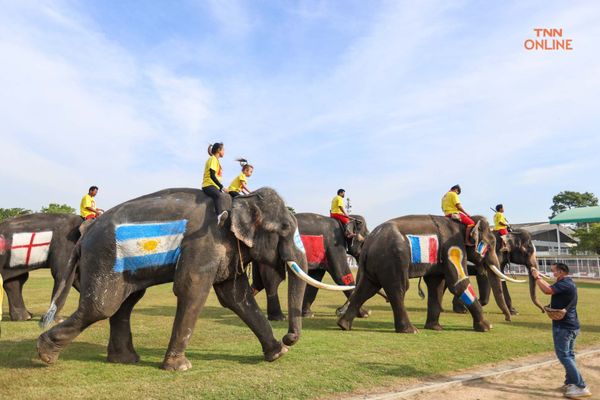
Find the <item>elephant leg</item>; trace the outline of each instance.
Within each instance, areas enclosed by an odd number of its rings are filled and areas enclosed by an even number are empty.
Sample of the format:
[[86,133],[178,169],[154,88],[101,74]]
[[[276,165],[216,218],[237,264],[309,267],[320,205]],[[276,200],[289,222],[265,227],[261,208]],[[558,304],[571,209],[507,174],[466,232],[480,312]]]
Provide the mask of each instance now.
[[82,331],[95,322],[107,318],[107,315],[97,310],[95,306],[85,305],[81,306],[69,317],[46,332],[39,336],[37,344],[38,354],[41,360],[49,364],[53,363],[58,359],[60,352],[74,340]]
[[479,300],[482,306],[486,306],[489,302],[490,294],[490,285],[488,277],[485,275],[476,274],[476,278],[477,282],[479,291]]
[[[185,261],[183,254],[179,261],[173,287],[174,292],[177,297],[177,306],[175,320],[173,326],[170,342],[162,364],[161,369],[176,371],[184,371],[190,369],[192,365],[185,355],[185,350],[193,332],[199,314],[203,308],[210,291],[214,278],[215,273],[210,266],[206,267],[194,268],[194,271],[208,271],[206,272],[189,272],[189,264],[191,260]],[[191,257],[190,253],[187,253],[187,257]],[[212,263],[216,262],[213,257]]]
[[241,275],[234,279],[223,282],[214,286],[215,292],[221,304],[231,310],[241,318],[256,336],[261,344],[265,360],[268,361],[273,361],[281,357],[288,349],[274,337],[271,326],[259,308],[253,296],[246,275]]
[[260,275],[261,273],[261,279],[264,284],[267,297],[267,314],[268,320],[275,321],[284,321],[286,318],[282,311],[278,291],[280,285],[284,278],[284,277],[279,274],[272,268],[265,266],[261,266]]
[[402,274],[400,281],[384,283],[383,288],[391,304],[394,316],[395,331],[399,333],[416,333],[418,332],[417,328],[413,326],[409,319],[404,302],[405,294],[408,288],[408,279],[406,274]]
[[442,330],[442,326],[439,323],[439,317],[442,310],[442,300],[446,287],[444,276],[440,275],[425,275],[424,280],[427,286],[428,296],[427,319],[424,328],[427,329],[438,330],[436,331]]
[[57,360],[60,352],[74,340],[82,331],[95,322],[108,318],[117,312],[127,294],[121,279],[108,279],[101,284],[97,284],[98,276],[94,276],[91,280],[96,283],[90,286],[84,286],[83,290],[86,295],[80,297],[78,309],[69,317],[46,332],[39,336],[37,344],[38,354],[42,361],[51,364]]
[[[314,314],[311,310],[311,306],[314,301],[316,297],[319,289],[311,285],[307,285],[304,296],[302,308],[302,316],[306,318],[310,318],[314,317]],[[309,276],[318,281],[322,281],[326,271],[323,269],[314,269],[308,271]]]
[[5,281],[4,282],[3,286],[8,298],[9,308],[9,314],[12,321],[26,321],[32,319],[32,315],[26,308],[22,294],[23,286],[29,277],[29,273],[26,273]]
[[519,314],[518,310],[515,309],[512,304],[512,301],[507,285],[505,281],[503,281],[502,284],[503,292],[505,301],[511,315],[517,315]]
[[107,353],[107,361],[115,363],[135,363],[139,361],[140,357],[136,352],[133,345],[130,320],[132,310],[137,303],[145,295],[145,289],[133,293],[125,300],[119,309],[114,315],[110,317],[110,336]]
[[351,330],[353,320],[357,317],[363,304],[377,293],[381,289],[381,285],[379,283],[375,283],[370,280],[363,274],[360,278],[356,287],[349,299],[347,308],[339,318],[337,323],[340,328],[344,330]]

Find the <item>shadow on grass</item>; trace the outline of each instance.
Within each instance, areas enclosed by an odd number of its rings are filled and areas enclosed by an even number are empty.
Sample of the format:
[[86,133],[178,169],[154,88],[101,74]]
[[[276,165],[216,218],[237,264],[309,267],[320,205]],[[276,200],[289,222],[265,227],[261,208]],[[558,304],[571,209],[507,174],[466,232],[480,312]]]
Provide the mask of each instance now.
[[[537,322],[517,321],[513,320],[510,324],[515,326],[528,328],[551,332],[552,328],[550,322]],[[583,325],[581,329],[582,332],[589,332],[600,333],[600,326],[596,325]]]
[[[0,369],[29,369],[52,368],[39,359],[36,348],[37,339],[33,340],[12,341],[4,340],[0,341],[0,346],[3,350],[0,359]],[[80,361],[90,363],[106,363],[107,351],[106,346],[85,342],[73,342],[61,353],[57,363],[64,361]],[[186,355],[192,363],[218,360],[250,365],[260,364],[265,360],[261,354],[249,355],[187,351]],[[158,368],[162,362],[147,361],[144,359],[157,359],[162,360],[165,354],[166,348],[158,348],[136,347],[141,360],[134,365]]]
[[405,377],[409,378],[412,377],[420,377],[428,374],[431,372],[427,371],[418,369],[411,365],[407,364],[391,364],[368,362],[364,364],[369,371],[369,372],[382,376]]

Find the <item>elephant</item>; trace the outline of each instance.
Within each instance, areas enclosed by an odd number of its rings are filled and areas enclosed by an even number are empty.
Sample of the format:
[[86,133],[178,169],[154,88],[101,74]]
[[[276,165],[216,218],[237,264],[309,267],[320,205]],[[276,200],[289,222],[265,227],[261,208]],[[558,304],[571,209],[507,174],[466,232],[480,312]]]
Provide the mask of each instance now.
[[[74,247],[80,236],[79,227],[83,220],[80,216],[73,214],[57,214],[35,213],[11,218],[0,223],[0,271],[4,282],[3,286],[8,298],[10,319],[14,321],[23,321],[32,319],[32,315],[26,308],[22,294],[23,286],[28,279],[30,271],[42,268],[50,268],[54,281],[52,296],[56,294],[59,282],[65,277],[69,258]],[[57,305],[62,306],[66,300],[66,295],[57,298]]]
[[359,308],[367,300],[383,288],[392,306],[394,317],[395,331],[401,333],[416,333],[417,329],[410,322],[404,303],[404,297],[409,285],[409,278],[423,277],[428,289],[428,304],[426,329],[442,330],[439,321],[441,299],[446,281],[451,292],[460,296],[472,316],[474,330],[482,332],[491,330],[491,324],[484,319],[482,308],[465,272],[467,260],[488,265],[499,265],[495,250],[496,240],[490,231],[487,219],[479,216],[473,217],[476,223],[470,235],[476,247],[466,248],[465,243],[465,226],[443,216],[423,215],[410,215],[390,220],[380,225],[366,238],[360,257],[356,289],[350,298],[348,306],[337,321],[342,330],[350,330]]
[[[529,282],[529,291],[532,302],[544,313],[544,309],[541,303],[537,300],[535,280],[530,273],[531,267],[537,267],[538,263],[537,260],[535,247],[532,242],[531,234],[524,230],[514,230],[507,235],[507,242],[508,252],[499,251],[502,246],[501,239],[498,233],[494,231],[496,239],[496,251],[498,256],[500,271],[504,274],[507,266],[512,263],[526,266],[528,270]],[[483,306],[488,302],[489,298],[490,288],[489,275],[481,273],[481,269],[475,267],[469,270],[470,274],[476,274],[480,295],[480,300]],[[518,311],[513,306],[509,291],[505,279],[502,284],[504,298],[511,315],[517,315]],[[455,297],[453,300],[453,311],[460,313],[465,312],[464,305]],[[509,280],[515,282],[515,280],[511,279]]]
[[[301,303],[308,278],[306,256],[298,233],[296,219],[273,188],[261,188],[249,195],[236,197],[233,201],[227,196],[225,203],[231,214],[224,227],[219,227],[212,200],[199,189],[175,188],[164,190],[137,198],[113,207],[88,229],[76,248],[70,264],[72,269],[79,268],[81,294],[78,309],[68,318],[40,335],[37,346],[39,357],[48,364],[54,363],[62,350],[92,323],[109,317],[110,329],[107,361],[133,364],[140,359],[133,346],[130,322],[131,311],[148,287],[172,281],[177,303],[171,338],[161,368],[166,370],[183,371],[193,366],[184,353],[212,285],[221,304],[234,312],[249,326],[261,344],[265,360],[274,361],[287,352],[288,348],[299,340],[301,331]],[[249,262],[260,262],[283,270],[286,264],[293,272],[289,279],[289,329],[282,342],[275,339],[272,329],[253,297],[244,268]],[[56,308],[53,300],[48,314]]]
[[[346,229],[354,235],[347,249],[344,227],[336,220],[332,218],[313,213],[295,213],[299,230],[305,246],[313,249],[308,252],[308,274],[317,281],[321,281],[326,271],[330,274],[336,284],[341,285],[354,285],[354,278],[348,264],[347,254],[349,254],[358,260],[364,240],[368,233],[368,229],[364,217],[357,215],[351,215],[351,220]],[[284,320],[285,318],[281,310],[278,294],[278,287],[285,277],[283,273],[258,263],[252,271],[253,280],[252,284],[255,294],[265,288],[267,296],[267,314],[269,320]],[[308,286],[305,292],[302,308],[302,317],[310,317],[314,315],[310,308],[318,293],[318,288],[314,286]],[[369,315],[369,310],[362,309],[358,316],[365,317]],[[352,291],[348,290],[343,293],[349,298]]]

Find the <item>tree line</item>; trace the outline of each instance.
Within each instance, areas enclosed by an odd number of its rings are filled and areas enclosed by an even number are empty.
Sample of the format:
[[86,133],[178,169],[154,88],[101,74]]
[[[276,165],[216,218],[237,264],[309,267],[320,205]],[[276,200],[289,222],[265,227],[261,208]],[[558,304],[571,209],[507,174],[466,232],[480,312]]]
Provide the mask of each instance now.
[[[72,207],[65,204],[50,203],[47,207],[42,207],[39,213],[62,213],[73,214],[76,210]],[[28,209],[22,208],[0,208],[0,221],[10,218],[30,214],[34,212]]]

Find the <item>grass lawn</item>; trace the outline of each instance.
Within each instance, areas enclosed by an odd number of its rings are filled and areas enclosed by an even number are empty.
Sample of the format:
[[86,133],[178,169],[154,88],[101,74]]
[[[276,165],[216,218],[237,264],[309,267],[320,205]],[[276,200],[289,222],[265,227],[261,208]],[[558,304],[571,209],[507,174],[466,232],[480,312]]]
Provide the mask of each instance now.
[[[52,283],[49,270],[32,272],[24,291],[25,302],[36,319],[32,322],[8,322],[8,305],[5,297],[0,350],[0,398],[13,399],[85,398],[104,399],[140,398],[219,399],[227,398],[244,399],[316,398],[333,394],[397,384],[408,379],[432,375],[552,350],[551,321],[530,303],[526,285],[510,285],[513,301],[520,313],[508,324],[494,303],[485,307],[486,317],[494,325],[490,333],[474,333],[470,315],[443,313],[440,319],[444,332],[422,330],[417,335],[395,334],[391,309],[379,295],[366,303],[373,313],[367,320],[355,319],[353,331],[343,332],[336,325],[335,308],[344,302],[340,292],[320,292],[313,307],[316,318],[305,320],[301,340],[282,358],[270,364],[264,361],[259,343],[248,328],[231,312],[221,307],[213,292],[201,314],[186,354],[194,368],[181,374],[158,370],[169,340],[176,303],[170,284],[151,288],[134,310],[132,320],[134,343],[142,359],[136,366],[105,363],[109,329],[107,320],[91,326],[64,351],[55,365],[47,366],[38,360],[35,344],[40,331],[36,322],[48,306]],[[582,327],[578,346],[600,343],[600,316],[596,309],[600,299],[600,284],[579,282],[579,312]],[[426,317],[426,301],[418,299],[415,279],[406,301],[413,325],[422,328]],[[63,315],[68,315],[75,309],[78,295],[73,289]],[[280,339],[287,330],[287,322],[274,322],[275,336]],[[262,308],[266,308],[264,291],[257,296]],[[444,308],[451,311],[451,297],[446,295]],[[547,297],[540,293],[542,303],[547,304]],[[282,286],[282,302],[287,297]]]

